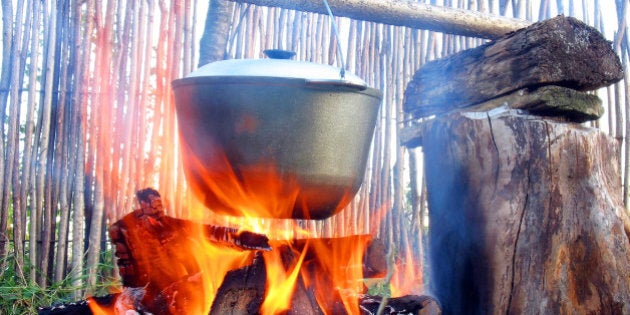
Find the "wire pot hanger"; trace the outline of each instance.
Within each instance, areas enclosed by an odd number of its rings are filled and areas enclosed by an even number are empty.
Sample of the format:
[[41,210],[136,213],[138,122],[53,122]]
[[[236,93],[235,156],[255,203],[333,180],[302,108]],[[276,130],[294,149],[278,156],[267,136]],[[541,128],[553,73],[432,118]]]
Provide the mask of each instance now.
[[337,39],[337,51],[338,57],[340,61],[340,75],[341,79],[345,79],[345,61],[340,41],[340,38],[336,22],[335,23],[335,18],[333,14],[327,1],[328,0],[322,0],[329,16],[333,31]]

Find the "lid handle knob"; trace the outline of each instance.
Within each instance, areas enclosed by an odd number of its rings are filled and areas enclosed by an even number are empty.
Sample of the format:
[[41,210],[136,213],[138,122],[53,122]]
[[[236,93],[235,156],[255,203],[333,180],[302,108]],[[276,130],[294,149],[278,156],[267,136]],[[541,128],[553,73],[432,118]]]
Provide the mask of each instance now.
[[286,50],[276,49],[268,49],[263,51],[263,52],[268,58],[275,59],[292,59],[296,54],[295,52]]

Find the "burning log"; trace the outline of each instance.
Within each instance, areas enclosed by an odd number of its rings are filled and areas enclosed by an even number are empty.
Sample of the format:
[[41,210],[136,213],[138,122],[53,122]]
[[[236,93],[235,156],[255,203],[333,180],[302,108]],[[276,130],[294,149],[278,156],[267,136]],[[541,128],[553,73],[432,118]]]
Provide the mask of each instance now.
[[[199,313],[210,308],[210,314],[244,314],[275,313],[277,309],[289,314],[360,314],[374,314],[382,302],[386,314],[408,314],[423,310],[420,314],[437,314],[437,302],[426,297],[409,296],[382,301],[380,297],[365,295],[364,278],[384,277],[387,268],[385,245],[367,235],[358,235],[339,238],[321,238],[269,241],[266,236],[223,227],[210,226],[165,216],[159,193],[152,189],[138,191],[137,197],[141,207],[110,226],[110,233],[124,287],[121,292],[103,297],[93,297],[82,302],[41,309],[39,314],[116,314],[131,311],[155,314],[170,314]],[[216,256],[199,246],[203,240],[221,248],[243,253],[236,267],[229,267],[216,280],[218,291],[209,293],[202,279],[209,274],[203,267],[203,259],[189,259],[194,255],[210,256],[211,265],[221,265],[216,260],[226,260],[225,251],[217,252]],[[274,303],[282,298],[270,296],[273,286],[284,286],[289,283],[286,290],[276,294],[287,295],[288,305],[277,308],[265,306],[268,300]],[[297,276],[296,280],[287,282],[277,270],[278,266]]]
[[[210,314],[259,314],[265,292],[266,270],[262,254],[258,253],[252,264],[237,270],[230,271],[226,276],[213,303]],[[437,301],[429,296],[419,296],[411,295],[400,297],[385,299],[379,296],[373,296],[362,293],[357,295],[358,313],[366,315],[379,314],[378,309],[382,308],[381,314],[406,314],[437,315],[442,313]],[[291,300],[291,309],[284,313],[305,315],[312,314],[348,314],[337,291],[331,290],[323,292],[331,297],[325,301],[318,300],[314,287],[307,287],[305,283],[313,281],[313,273],[306,272],[306,276],[311,279],[299,278]],[[288,265],[296,258],[289,247],[284,246],[280,248]],[[335,239],[327,239],[323,243],[333,244]],[[298,243],[305,244],[305,239]],[[319,277],[327,277],[320,274]]]
[[264,262],[262,256],[258,253],[253,260],[251,265],[235,270],[233,270],[227,273],[220,287],[214,300],[210,311],[210,315],[233,314],[256,314],[263,302],[265,290],[266,276],[266,271]]
[[[386,254],[385,248],[382,242],[378,240],[372,241],[370,237],[363,234],[340,238],[303,239],[294,240],[289,243],[279,242],[272,244],[282,261],[282,265],[287,269],[295,265],[302,255],[303,260],[297,282],[291,298],[291,308],[288,314],[323,314],[322,308],[333,314],[346,314],[346,308],[343,304],[343,298],[332,282],[335,273],[350,273],[352,268],[360,268],[362,276],[354,280],[360,281],[364,278],[371,278],[384,277],[387,270],[385,258]],[[224,279],[211,308],[211,314],[224,314],[228,312],[244,312],[248,314],[257,313],[261,307],[266,288],[267,275],[263,256],[268,253],[258,253],[251,265],[229,272]],[[360,246],[368,241],[366,252],[364,253],[361,266],[336,265],[332,267],[339,270],[329,270],[330,266],[321,266],[332,260],[330,256],[321,254],[337,255],[346,250],[347,245]],[[365,294],[362,290],[355,294]],[[340,261],[351,259],[348,257]]]
[[191,221],[165,216],[160,195],[156,190],[148,188],[137,192],[137,198],[141,207],[115,223],[109,229],[110,237],[113,242],[123,286],[133,288],[144,288],[145,292],[142,298],[142,305],[158,315],[162,309],[168,313],[189,310],[192,305],[203,305],[204,303],[195,299],[207,299],[197,292],[203,292],[201,279],[203,268],[193,256],[195,252],[204,250],[195,236],[202,235],[206,241],[219,246],[235,248],[235,250],[270,250],[267,236],[244,231],[240,232],[236,229],[199,224]]
[[102,305],[113,306],[115,302],[119,296],[119,294],[111,294],[101,297],[95,297],[90,300],[83,300],[78,302],[55,305],[48,307],[43,307],[38,309],[38,315],[89,315],[93,314],[90,308],[90,303],[96,303]]
[[[95,297],[75,304],[41,309],[39,314],[93,314],[84,310],[88,307],[102,311],[105,314],[114,313],[118,310],[131,310],[147,312],[154,314],[184,314],[191,311],[195,312],[203,307],[208,297],[203,294],[204,288],[202,279],[204,272],[203,260],[194,255],[211,256],[206,250],[212,250],[212,246],[227,249],[233,252],[242,252],[242,259],[252,261],[254,251],[267,251],[271,249],[267,236],[231,228],[212,226],[166,216],[159,192],[150,188],[137,191],[136,196],[141,207],[110,226],[109,230],[124,288],[121,293],[104,297]],[[206,259],[228,259],[225,257],[206,257]],[[207,242],[211,247],[204,246]]]
[[[267,236],[244,231],[240,233],[237,229],[198,224],[191,221],[165,216],[159,192],[150,188],[136,192],[141,207],[110,226],[109,230],[111,240],[115,247],[115,254],[118,259],[119,271],[123,281],[123,285],[129,287],[142,287],[148,284],[152,273],[160,274],[160,278],[169,277],[170,272],[155,270],[160,261],[168,261],[168,264],[161,264],[170,269],[176,270],[180,269],[185,272],[173,275],[165,282],[171,284],[185,275],[193,276],[200,271],[198,266],[188,265],[191,260],[180,256],[181,249],[192,246],[190,236],[199,234],[192,231],[200,230],[207,240],[220,246],[227,246],[247,250],[270,250]],[[154,246],[148,246],[153,249],[159,249],[140,259],[133,256],[143,252],[141,248],[147,248],[147,242],[155,242]],[[173,264],[181,264],[181,266],[173,266]]]

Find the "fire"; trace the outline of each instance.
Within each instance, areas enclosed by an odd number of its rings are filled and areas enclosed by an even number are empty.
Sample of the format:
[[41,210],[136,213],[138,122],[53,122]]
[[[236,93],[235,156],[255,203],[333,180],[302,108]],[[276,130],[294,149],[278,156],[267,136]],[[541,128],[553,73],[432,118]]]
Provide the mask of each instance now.
[[[198,197],[174,212],[183,214],[184,220],[166,216],[161,203],[153,204],[154,198],[148,201],[138,197],[140,208],[112,225],[112,237],[117,249],[122,238],[129,251],[118,262],[131,261],[130,265],[119,266],[125,288],[139,288],[131,298],[142,305],[160,309],[165,313],[208,314],[228,272],[251,266],[257,251],[262,251],[266,275],[264,298],[260,307],[261,314],[277,314],[292,309],[296,296],[312,296],[323,314],[359,314],[359,296],[365,293],[363,262],[364,252],[372,239],[368,234],[333,238],[320,238],[302,227],[298,220],[260,219],[283,217],[292,212],[300,190],[299,184],[286,174],[281,174],[269,161],[251,167],[257,171],[238,172],[233,170],[225,155],[219,154],[211,161],[201,161],[181,142],[182,158],[203,172],[192,173],[189,169],[187,176],[196,178],[188,183],[187,189]],[[270,250],[248,248],[239,242],[231,242],[248,233],[256,233],[270,237]],[[95,302],[89,304],[94,314],[120,314],[126,308],[135,309],[134,302],[126,302],[121,293],[114,307],[104,307]],[[239,217],[225,216],[217,213],[233,213],[229,210],[208,211],[207,197],[215,198],[216,204],[227,204],[238,211]],[[397,266],[398,279],[417,278],[412,264]],[[228,242],[214,235],[208,229],[226,230]],[[380,220],[389,207],[384,205],[372,219]],[[398,294],[410,290],[394,284],[391,292]],[[219,165],[220,172],[208,170],[203,166],[209,163]],[[247,123],[244,130],[254,127]],[[245,178],[243,174],[258,174]],[[401,266],[407,266],[407,270],[400,270]],[[259,187],[265,187],[263,194]]]
[[265,299],[261,307],[262,314],[276,314],[291,308],[291,297],[295,289],[297,279],[309,246],[305,246],[301,253],[297,262],[287,270],[283,267],[284,265],[279,251],[274,251],[264,254],[267,277],[267,281]]
[[[239,229],[204,224],[199,221],[211,212],[193,203],[186,213],[197,220],[184,220],[166,216],[159,193],[149,188],[138,192],[139,209],[111,225],[110,236],[116,247],[123,284],[127,288],[140,288],[141,293],[136,302],[149,308],[163,308],[166,313],[208,314],[216,295],[228,272],[251,265],[256,250],[248,250],[247,238],[239,239],[251,231],[276,237],[270,242],[271,250],[263,253],[267,278],[266,283],[265,298],[260,309],[261,314],[276,314],[292,308],[295,289],[311,291],[324,314],[337,314],[340,304],[344,313],[359,314],[358,295],[364,293],[362,263],[363,253],[371,237],[357,236],[335,239],[318,239],[300,227],[296,221],[247,218],[216,220],[248,227]],[[117,314],[126,307],[133,309],[135,303],[124,303],[120,297],[113,308],[100,307],[97,302],[90,304],[94,314]],[[286,198],[282,201],[272,200],[266,203],[280,207],[293,207],[290,199]],[[249,201],[237,199],[236,194],[231,196],[236,204],[247,205]],[[294,256],[287,259],[283,254],[290,253]],[[269,194],[267,198],[273,199],[277,195]],[[195,213],[202,210],[205,214]]]
[[422,268],[418,260],[414,257],[414,253],[410,245],[408,244],[404,252],[404,256],[397,260],[393,269],[393,275],[390,284],[391,296],[401,296],[411,294],[418,294],[423,287],[423,276],[421,272]]
[[[310,239],[310,245],[313,249],[314,257],[305,263],[307,267],[302,272],[307,287],[312,286],[318,303],[325,314],[335,314],[333,306],[336,300],[340,300],[348,314],[359,314],[358,294],[363,293],[364,288],[363,281],[363,253],[372,237],[364,235],[355,236],[333,239]],[[331,288],[335,290],[331,295]],[[322,278],[322,274],[327,275]]]
[[[202,203],[213,206],[213,211],[217,213],[253,218],[263,217],[268,218],[277,218],[290,217],[300,189],[295,180],[280,176],[272,162],[264,162],[254,166],[242,167],[243,172],[237,173],[232,167],[226,156],[220,153],[213,154],[210,161],[206,160],[201,161],[196,153],[182,141],[181,147],[183,158],[189,166],[184,169],[188,178],[193,179],[188,181],[192,192]],[[256,174],[256,176],[242,176],[242,174]],[[212,169],[208,169],[207,165],[212,165]]]

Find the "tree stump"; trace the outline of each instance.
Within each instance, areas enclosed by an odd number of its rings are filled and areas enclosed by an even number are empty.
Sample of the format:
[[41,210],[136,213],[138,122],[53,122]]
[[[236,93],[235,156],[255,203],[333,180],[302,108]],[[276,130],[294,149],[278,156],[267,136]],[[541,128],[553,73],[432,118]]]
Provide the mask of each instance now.
[[425,123],[422,132],[431,227],[429,237],[432,292],[440,302],[445,314],[630,314],[630,249],[628,217],[622,205],[619,163],[619,143],[602,132],[576,124],[522,114],[512,108],[487,112],[456,112],[441,116]]

